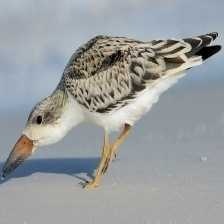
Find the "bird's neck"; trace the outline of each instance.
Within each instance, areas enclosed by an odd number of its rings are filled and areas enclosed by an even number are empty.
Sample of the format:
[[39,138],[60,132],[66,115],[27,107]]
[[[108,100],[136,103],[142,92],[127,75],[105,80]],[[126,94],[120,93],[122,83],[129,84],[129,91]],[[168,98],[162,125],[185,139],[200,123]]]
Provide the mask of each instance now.
[[80,106],[73,98],[70,94],[65,92],[64,94],[66,94],[66,101],[63,106],[60,120],[60,124],[63,131],[67,133],[69,130],[76,126],[84,120],[84,116],[82,110]]

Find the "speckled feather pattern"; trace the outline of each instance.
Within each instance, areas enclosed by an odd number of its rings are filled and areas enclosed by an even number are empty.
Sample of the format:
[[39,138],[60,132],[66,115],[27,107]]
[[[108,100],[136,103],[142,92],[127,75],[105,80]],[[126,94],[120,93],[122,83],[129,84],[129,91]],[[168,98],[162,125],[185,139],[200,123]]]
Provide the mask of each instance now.
[[155,40],[148,42],[144,42],[122,37],[97,36],[78,49],[72,56],[64,71],[61,82],[79,104],[90,112],[109,113],[119,109],[131,102],[143,91],[147,88],[153,87],[161,79],[166,75],[175,75],[195,65],[200,64],[202,60],[201,56],[194,54],[212,42],[217,37],[217,33],[211,33],[206,35],[180,40],[169,39],[167,40]]

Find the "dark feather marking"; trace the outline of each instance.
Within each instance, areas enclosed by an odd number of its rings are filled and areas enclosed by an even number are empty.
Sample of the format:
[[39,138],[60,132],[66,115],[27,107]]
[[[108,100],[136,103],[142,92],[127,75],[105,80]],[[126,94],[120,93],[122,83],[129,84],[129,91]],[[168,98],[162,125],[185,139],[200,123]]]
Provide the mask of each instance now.
[[187,38],[182,40],[186,41],[185,42],[190,44],[192,48],[192,49],[197,48],[201,45],[199,44],[203,42],[197,39],[191,38]]
[[117,104],[112,104],[107,107],[105,108],[100,108],[96,110],[96,112],[101,113],[105,113],[109,112],[113,109],[116,108]]
[[[160,77],[159,74],[154,73],[150,73],[146,72],[142,78],[142,82],[141,83],[137,83],[133,78],[132,81],[132,88],[130,93],[129,94],[118,101],[114,103],[113,103],[108,106],[104,108],[97,109],[96,112],[101,113],[105,113],[109,112],[120,105],[123,106],[121,107],[125,106],[127,101],[133,99],[137,93],[142,91],[145,89],[146,85],[145,86],[145,81],[150,80],[155,80],[159,78]],[[139,76],[139,75],[135,70],[134,68],[137,66],[143,67],[141,66],[143,65],[139,63],[135,61],[134,63],[133,61],[130,67],[130,72],[135,74],[135,75]]]
[[135,71],[135,67],[142,67],[140,68],[144,71],[143,65],[141,63],[134,61],[133,61],[130,66],[130,72],[135,74],[135,75],[139,77],[141,75],[139,73]]
[[[118,101],[114,103],[113,103],[108,106],[104,108],[97,109],[96,112],[101,113],[107,113],[116,108],[120,105],[121,107],[125,107],[123,106],[127,105],[128,100],[134,99],[137,93],[142,91],[146,88],[146,84],[145,81],[151,80],[155,80],[161,77],[160,76],[160,75],[156,73],[152,73],[146,72],[143,77],[141,83],[136,83],[133,79],[132,82],[132,88],[130,93],[126,96],[122,98]],[[139,66],[139,63],[133,62],[136,65],[134,66]],[[132,72],[136,74],[136,71],[135,73],[133,67],[131,71]]]
[[[108,67],[112,66],[117,62],[122,60],[124,56],[124,52],[123,52],[120,50],[119,50],[114,53],[106,57],[105,58],[102,62],[100,66],[97,68],[95,65],[95,69],[92,71],[91,76],[92,76],[98,72],[100,72],[108,69]],[[77,69],[75,69],[71,64],[71,67],[67,68],[66,71],[66,75],[71,79],[82,79],[86,78],[84,74]],[[95,44],[93,42],[87,46],[89,47],[89,48],[93,46],[91,45]],[[97,40],[98,39],[94,40],[97,41]],[[104,55],[101,56],[104,57]],[[79,59],[74,59],[77,60]]]
[[148,60],[149,61],[155,64],[159,65],[159,64],[156,59],[155,57],[149,57]]
[[161,77],[160,76],[158,73],[154,73],[146,72],[143,77],[144,80],[155,80]]
[[100,101],[104,103],[104,99],[102,95],[100,95],[97,97],[101,100]]
[[54,116],[51,112],[47,112],[44,114],[43,123],[50,123],[53,119],[54,121]]
[[85,75],[80,72],[79,71],[79,70],[72,69],[68,68],[66,71],[66,75],[71,79],[81,79],[85,78]]
[[167,40],[167,43],[164,45],[156,49],[156,50],[160,51],[158,50],[162,50],[170,47],[173,46],[173,45],[178,43],[180,41],[172,40]]
[[182,58],[178,56],[179,57],[169,58],[164,58],[165,62],[168,63],[173,63],[177,64],[178,67],[180,63],[181,64],[185,63],[185,62]]
[[114,91],[112,91],[109,93],[112,98],[114,98]]
[[88,105],[90,105],[92,100],[90,99],[92,98],[86,98],[86,103],[87,101]]
[[97,109],[96,112],[101,113],[107,113],[114,109],[115,108],[117,108],[120,104],[122,108],[123,107],[127,104],[127,101],[133,99],[137,93],[145,89],[145,84],[143,81],[141,84],[137,84],[133,83],[131,93],[126,96],[122,98],[115,103],[113,103],[108,106],[104,108]]
[[100,69],[102,70],[103,69],[106,67],[107,68],[109,66],[111,66],[122,58],[122,54],[121,50],[119,50],[117,51],[111,55],[105,58],[103,61]]
[[83,53],[83,52],[87,51],[93,47],[94,45],[99,39],[106,38],[106,36],[100,35],[99,35],[95,37],[90,40],[83,46],[78,49],[76,56],[74,60],[74,62],[78,61],[82,55]]
[[133,83],[132,85],[132,89],[130,94],[135,94],[137,92],[141,91],[145,89],[145,84],[144,86],[143,82],[139,84]]
[[85,75],[77,69],[74,66],[75,63],[79,63],[77,62],[81,60],[79,59],[82,58],[84,52],[88,51],[89,50],[95,45],[98,40],[104,38],[109,38],[107,36],[99,35],[90,40],[83,46],[81,46],[74,54],[74,58],[73,55],[68,63],[68,66],[66,66],[65,71],[64,71],[69,78],[72,79],[81,79],[85,78]]
[[120,104],[122,108],[124,106],[127,104],[127,101],[133,99],[137,93],[144,90],[145,88],[145,82],[143,81],[139,84],[138,84],[133,81],[132,85],[132,89],[130,93],[126,96],[122,98],[116,102],[111,104],[108,106],[104,108],[100,108],[96,110],[96,112],[101,113],[107,113],[111,111],[112,109],[117,108]]
[[212,36],[203,35],[198,37],[201,38],[203,42],[202,45],[205,46],[210,44],[213,40]]
[[176,53],[186,48],[182,46],[179,47],[173,50],[166,53],[158,53],[158,55],[166,56],[167,55],[171,55]]
[[139,43],[137,44],[144,43],[142,41],[134,40],[125,40],[125,43],[131,43],[129,44],[135,43]]
[[214,41],[218,36],[218,33],[217,32],[213,32],[208,34],[206,34],[212,37]]
[[[216,53],[216,52],[212,54],[208,52],[212,50],[209,48],[208,50],[206,46],[210,45],[212,41],[213,41],[217,38],[218,34],[218,33],[215,32],[204,35],[199,36],[197,37],[201,39],[201,44],[200,44],[197,46],[196,47],[192,45],[192,50],[190,52],[186,53],[186,56],[189,57],[193,55],[198,55],[202,56],[203,60],[204,60]],[[183,40],[187,40],[189,39],[185,39]],[[189,40],[191,40],[190,37]],[[215,49],[216,48],[212,49],[215,50]],[[218,48],[217,51],[219,51]]]
[[154,45],[156,45],[165,41],[161,40],[153,40],[151,43]]
[[196,53],[196,55],[202,56],[202,59],[205,60],[215,54],[219,51],[221,50],[221,46],[219,45],[213,45],[215,46],[210,46],[202,48],[201,50]]

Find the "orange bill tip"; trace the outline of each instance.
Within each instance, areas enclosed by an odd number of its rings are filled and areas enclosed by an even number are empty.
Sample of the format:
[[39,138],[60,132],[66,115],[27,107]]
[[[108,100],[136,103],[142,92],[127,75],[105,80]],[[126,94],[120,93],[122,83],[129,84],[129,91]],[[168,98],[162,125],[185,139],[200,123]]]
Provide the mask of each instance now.
[[33,141],[29,139],[26,135],[22,135],[18,140],[12,150],[7,160],[4,165],[2,170],[1,179],[3,179],[13,171],[21,164],[22,164],[24,160],[32,154],[33,149],[34,145],[33,146]]

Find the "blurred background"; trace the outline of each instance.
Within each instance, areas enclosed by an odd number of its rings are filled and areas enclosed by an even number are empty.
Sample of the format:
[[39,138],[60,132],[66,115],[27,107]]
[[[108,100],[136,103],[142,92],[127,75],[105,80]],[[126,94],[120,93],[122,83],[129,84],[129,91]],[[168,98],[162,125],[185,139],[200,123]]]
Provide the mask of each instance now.
[[[161,224],[207,224],[223,222],[224,200],[223,190],[224,186],[223,166],[224,150],[224,106],[223,102],[224,92],[224,55],[224,49],[203,64],[188,71],[187,75],[160,97],[160,100],[145,117],[136,124],[131,135],[121,148],[116,162],[112,164],[100,190],[92,192],[83,191],[78,183],[92,173],[98,162],[103,135],[102,129],[89,124],[84,124],[73,130],[60,142],[37,151],[34,155],[13,173],[7,181],[0,185],[0,196],[1,200],[0,219],[1,224],[21,223],[25,224],[54,223],[63,223],[68,220],[75,220],[79,223],[118,223]],[[59,82],[65,66],[73,52],[81,45],[94,36],[101,34],[130,37],[142,40],[169,38],[184,38],[216,31],[220,36],[215,43],[224,45],[224,0],[78,0],[56,0],[52,1],[40,0],[0,0],[0,169],[14,144],[20,135],[30,110],[40,99],[50,94]]]
[[[120,36],[126,36],[142,40],[149,40],[159,38],[170,38],[168,37],[180,38],[192,36],[214,31],[219,32],[220,36],[217,43],[222,44],[224,34],[223,21],[224,17],[223,14],[224,2],[220,0],[211,1],[207,0],[202,1],[196,0],[120,0],[78,0],[77,1],[67,0],[62,1],[56,0],[52,2],[41,0],[37,1],[31,0],[13,0],[9,1],[0,1],[0,107],[0,111],[7,110],[23,109],[27,113],[36,102],[47,95],[51,93],[59,81],[65,65],[74,51],[81,45],[97,34],[102,34]],[[201,86],[206,83],[210,85],[220,85],[220,80],[224,80],[224,75],[221,68],[223,52],[209,60],[206,66],[194,69],[190,71],[190,75],[183,80],[178,87],[188,86],[192,84]]]

